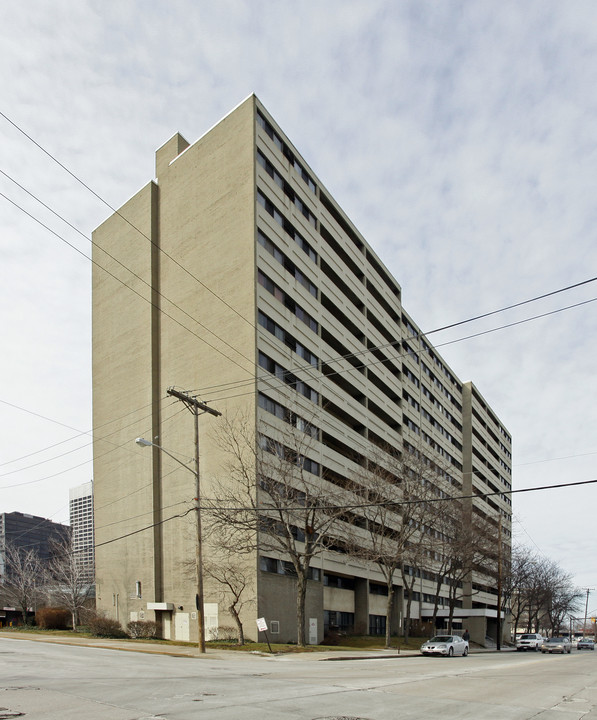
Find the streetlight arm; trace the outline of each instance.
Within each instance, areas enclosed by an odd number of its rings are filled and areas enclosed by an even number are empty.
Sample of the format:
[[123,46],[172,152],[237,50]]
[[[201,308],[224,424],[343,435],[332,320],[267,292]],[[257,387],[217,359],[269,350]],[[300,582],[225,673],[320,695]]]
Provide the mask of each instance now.
[[190,467],[170,452],[161,446],[157,444],[140,437],[135,440],[136,444],[142,447],[154,447],[158,449],[167,455],[172,459],[196,476],[196,471]]

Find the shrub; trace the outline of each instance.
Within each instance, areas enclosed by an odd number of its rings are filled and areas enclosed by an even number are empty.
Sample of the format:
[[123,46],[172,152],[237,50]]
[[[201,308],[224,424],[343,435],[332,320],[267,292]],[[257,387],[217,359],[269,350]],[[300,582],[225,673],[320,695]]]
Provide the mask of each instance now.
[[238,642],[238,632],[237,628],[230,626],[219,626],[215,632],[212,630],[211,636],[212,634],[211,640],[216,640],[219,642]]
[[35,620],[38,627],[45,629],[53,629],[62,630],[67,629],[71,618],[70,612],[62,608],[46,607],[38,610],[35,615]]
[[126,636],[120,623],[116,620],[96,613],[88,618],[88,627],[91,634],[97,637],[118,638],[124,638]]
[[130,621],[127,626],[127,632],[128,636],[134,639],[146,639],[155,638],[157,634],[157,623],[153,621]]
[[325,635],[323,640],[321,644],[328,646],[333,646],[340,645],[340,634],[338,631],[330,630]]

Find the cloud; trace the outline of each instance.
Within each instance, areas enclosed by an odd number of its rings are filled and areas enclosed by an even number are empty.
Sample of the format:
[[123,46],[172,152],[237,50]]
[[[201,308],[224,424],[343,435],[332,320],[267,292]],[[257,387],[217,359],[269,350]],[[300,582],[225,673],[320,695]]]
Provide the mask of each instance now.
[[[165,4],[30,1],[13,7],[2,28],[3,111],[113,206],[119,206],[154,176],[154,150],[178,130],[192,142],[254,90],[403,287],[404,307],[426,331],[562,287],[596,274],[594,181],[596,165],[597,8],[590,2],[561,3],[556,0],[499,3],[413,0],[402,2],[224,0],[214,3],[179,0]],[[440,349],[457,376],[474,382],[512,432],[515,446],[515,487],[592,477],[593,457],[526,466],[522,462],[595,450],[595,305],[590,305]],[[0,218],[0,313],[6,349],[0,357],[5,399],[84,430],[90,426],[90,268],[74,251],[1,199],[4,208]],[[111,211],[0,117],[4,169],[88,235]],[[561,491],[556,504],[546,493],[513,501],[536,542],[580,573],[590,550],[590,536],[572,519],[594,499],[590,490]],[[70,431],[0,405],[4,436],[0,441],[0,463],[65,439]],[[66,504],[66,488],[90,479],[90,465],[6,495],[5,509],[26,509],[42,515]],[[564,295],[429,338],[437,344],[597,296],[592,285]],[[0,189],[86,253],[89,244],[0,176]],[[547,528],[535,519],[561,507],[564,518]]]

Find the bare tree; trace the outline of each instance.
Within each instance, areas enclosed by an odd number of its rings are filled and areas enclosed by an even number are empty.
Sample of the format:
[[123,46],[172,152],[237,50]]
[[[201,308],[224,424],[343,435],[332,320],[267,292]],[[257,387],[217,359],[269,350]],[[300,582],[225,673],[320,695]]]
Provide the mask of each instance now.
[[433,615],[434,625],[437,616],[441,586],[448,587],[448,628],[451,633],[456,606],[464,596],[465,583],[470,580],[474,571],[490,579],[495,579],[497,568],[497,524],[486,518],[477,515],[463,499],[449,499],[438,504],[435,525],[435,535],[434,570],[436,577],[436,596]]
[[509,582],[511,586],[513,623],[515,628],[525,626],[526,631],[539,631],[549,628],[552,632],[558,632],[564,623],[565,617],[577,611],[583,592],[572,585],[572,577],[561,568],[556,562],[533,553],[526,548],[518,546],[514,548],[512,555],[512,570]]
[[400,572],[404,587],[408,587],[407,614],[404,634],[408,638],[413,577],[410,568],[422,555],[425,535],[432,512],[429,504],[435,497],[433,489],[437,489],[437,476],[433,464],[426,461],[421,453],[413,454],[401,454],[388,447],[386,452],[377,454],[375,458],[366,461],[366,466],[356,479],[364,502],[354,525],[361,525],[363,530],[355,529],[352,536],[351,545],[352,554],[367,562],[376,564],[385,580],[387,590],[385,647],[391,646],[392,620],[395,597],[395,575]]
[[255,534],[249,523],[243,530],[242,526],[222,521],[221,508],[219,508],[216,516],[209,513],[205,513],[205,521],[203,525],[203,535],[211,549],[208,561],[204,561],[203,568],[204,577],[211,579],[217,588],[218,601],[223,603],[232,617],[237,629],[237,645],[244,645],[245,637],[242,616],[243,608],[255,603],[254,586],[252,578],[254,568],[250,554],[255,546],[254,538]]
[[534,576],[536,560],[535,554],[527,548],[520,546],[515,546],[512,550],[510,571],[504,581],[511,599],[512,624],[515,632],[521,626],[523,617],[527,619],[530,615],[530,600],[531,594],[530,590],[534,582]]
[[404,633],[405,640],[409,639],[411,624],[412,606],[415,590],[415,584],[420,576],[429,566],[430,562],[429,558],[433,552],[431,539],[428,533],[422,531],[417,541],[406,543],[404,555],[404,561],[401,567],[401,573],[404,590],[406,594]]
[[226,605],[228,611],[233,618],[237,628],[237,644],[241,646],[245,643],[244,629],[241,617],[243,608],[247,605],[255,602],[254,596],[250,594],[251,586],[251,569],[237,556],[231,553],[226,553],[218,558],[213,558],[203,565],[204,576],[210,578],[218,584],[220,600]]
[[225,479],[216,480],[214,487],[217,499],[207,503],[206,512],[216,521],[228,525],[227,545],[231,550],[241,547],[246,551],[272,552],[286,558],[296,582],[297,596],[296,607],[298,644],[304,646],[306,642],[305,621],[305,602],[310,569],[313,559],[326,549],[338,543],[338,526],[343,512],[340,508],[342,494],[322,477],[321,466],[314,460],[313,441],[319,435],[314,426],[294,413],[288,413],[285,418],[287,427],[283,429],[263,425],[256,435],[247,419],[240,416],[232,419],[223,418],[218,429],[219,444],[228,456]]
[[81,562],[81,558],[73,548],[72,538],[68,538],[58,542],[52,542],[50,547],[51,557],[45,569],[45,589],[47,596],[51,598],[53,603],[68,610],[71,614],[72,626],[74,631],[79,624],[80,615],[90,596],[93,586],[90,581],[88,568]]
[[2,593],[8,603],[18,608],[21,612],[24,625],[28,623],[28,611],[34,609],[38,600],[41,596],[44,580],[44,569],[36,549],[19,547],[7,542],[3,548],[4,558],[4,575],[2,579]]
[[584,595],[582,590],[572,584],[572,576],[564,571],[554,563],[553,572],[550,583],[551,585],[546,611],[550,624],[552,634],[559,634],[566,624],[565,622],[566,618],[577,612],[581,606],[581,601]]

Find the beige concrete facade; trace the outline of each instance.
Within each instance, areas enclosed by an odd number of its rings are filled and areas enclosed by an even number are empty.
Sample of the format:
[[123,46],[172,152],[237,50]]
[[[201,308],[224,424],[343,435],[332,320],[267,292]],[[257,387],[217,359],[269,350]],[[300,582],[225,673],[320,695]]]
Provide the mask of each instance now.
[[[135,447],[134,437],[145,436],[185,461],[193,456],[193,417],[181,404],[165,394],[169,386],[197,394],[223,414],[241,413],[276,437],[285,423],[270,410],[276,403],[316,422],[319,432],[311,458],[331,476],[351,477],[361,470],[352,449],[374,456],[384,442],[398,449],[425,441],[430,457],[440,457],[452,467],[452,492],[468,492],[472,481],[487,493],[494,483],[487,471],[482,479],[479,467],[498,469],[493,452],[508,466],[498,471],[510,481],[510,438],[474,386],[462,384],[433,348],[426,344],[401,304],[401,289],[259,101],[252,95],[191,146],[177,134],[156,153],[156,178],[94,232],[93,295],[94,486],[98,607],[125,624],[132,619],[158,619],[165,637],[196,640],[194,557],[196,538],[193,513],[194,476],[157,449]],[[366,632],[384,623],[386,598],[371,589],[384,582],[378,570],[337,552],[328,552],[312,562],[317,575],[308,583],[307,614],[312,640],[321,641],[328,626]],[[284,573],[282,556],[265,558],[259,552],[252,558],[254,603],[244,611],[246,635],[256,637],[255,618],[266,617],[277,641],[296,640],[295,580]],[[225,461],[212,433],[216,417],[200,417],[202,494],[210,494],[210,479],[222,476]],[[205,599],[209,627],[233,625],[214,588],[206,584]],[[483,513],[501,514],[509,532],[509,500],[478,500]],[[423,576],[411,613],[421,618],[434,584]],[[295,372],[309,388],[307,395],[272,378]],[[405,619],[402,592],[397,579],[396,624]],[[485,585],[478,603],[490,607],[496,595]]]

